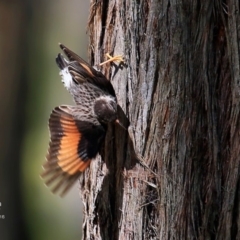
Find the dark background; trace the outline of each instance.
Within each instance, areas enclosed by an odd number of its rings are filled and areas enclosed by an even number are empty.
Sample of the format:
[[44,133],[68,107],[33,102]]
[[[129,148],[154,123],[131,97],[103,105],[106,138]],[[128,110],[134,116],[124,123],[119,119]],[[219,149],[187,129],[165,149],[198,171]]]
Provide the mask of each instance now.
[[56,106],[63,104],[73,104],[72,99],[61,83],[58,69],[55,63],[55,58],[59,51],[58,42],[63,43],[87,60],[87,21],[89,10],[89,1],[72,1],[56,0],[52,1],[0,0],[0,7],[0,204],[0,239],[6,240],[11,239],[81,239],[82,212],[77,183],[66,197],[62,198],[54,195],[45,186],[39,175],[40,175],[47,151],[49,139],[48,126],[48,119],[52,109]]

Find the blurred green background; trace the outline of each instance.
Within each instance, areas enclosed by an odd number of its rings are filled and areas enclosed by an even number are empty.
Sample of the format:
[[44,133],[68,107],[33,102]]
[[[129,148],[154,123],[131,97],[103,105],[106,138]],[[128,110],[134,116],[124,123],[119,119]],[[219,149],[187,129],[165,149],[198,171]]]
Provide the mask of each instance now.
[[61,51],[57,43],[61,42],[87,60],[87,22],[89,10],[89,1],[74,0],[70,1],[58,0],[49,1],[23,0],[0,0],[0,7],[0,239],[6,240],[25,239],[39,240],[66,239],[81,239],[82,217],[81,201],[78,190],[78,183],[74,186],[70,193],[63,198],[53,195],[40,178],[42,167],[47,151],[49,139],[48,126],[48,119],[52,109],[62,104],[73,104],[72,98],[65,89],[60,80],[59,71],[55,62],[55,57]]

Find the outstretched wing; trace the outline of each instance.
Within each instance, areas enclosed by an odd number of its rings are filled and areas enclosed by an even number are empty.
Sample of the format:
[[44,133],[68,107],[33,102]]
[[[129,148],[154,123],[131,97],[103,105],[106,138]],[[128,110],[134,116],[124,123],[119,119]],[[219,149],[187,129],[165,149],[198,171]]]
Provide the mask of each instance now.
[[116,97],[114,89],[112,85],[101,72],[96,70],[80,57],[75,53],[62,44],[60,44],[60,47],[68,58],[69,60],[70,61],[66,61],[61,54],[58,54],[56,61],[60,69],[62,69],[62,70],[67,67],[69,72],[74,80],[76,82],[80,84],[87,81],[88,82],[98,87],[104,91],[115,97]]
[[98,153],[105,136],[106,130],[102,125],[95,124],[91,121],[87,121],[85,116],[84,121],[81,120],[81,114],[79,113],[76,119],[74,112],[76,113],[79,107],[63,106],[55,108],[52,112],[49,121],[50,139],[48,154],[46,158],[46,162],[43,166],[44,170],[41,175],[45,180],[47,186],[55,184],[52,189],[53,194],[59,190],[62,197],[70,188],[79,177],[81,173],[89,166],[90,162]]

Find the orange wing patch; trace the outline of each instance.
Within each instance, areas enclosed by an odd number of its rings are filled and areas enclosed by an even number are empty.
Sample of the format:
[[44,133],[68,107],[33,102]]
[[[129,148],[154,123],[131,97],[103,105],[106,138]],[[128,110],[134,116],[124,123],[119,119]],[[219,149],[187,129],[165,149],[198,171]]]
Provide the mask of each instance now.
[[86,64],[79,62],[84,69],[88,72],[91,77],[94,77],[94,75],[91,70]]
[[56,108],[52,113],[49,121],[49,125],[51,136],[51,141],[49,147],[47,158],[47,162],[43,165],[44,171],[41,175],[45,180],[46,185],[51,185],[54,181],[56,184],[52,190],[54,193],[61,188],[61,197],[65,194],[78,178],[83,171],[90,165],[91,159],[82,159],[79,154],[78,149],[79,143],[81,140],[82,136],[74,119],[67,112],[63,112],[61,108]]
[[62,49],[69,59],[71,61],[76,61],[88,72],[91,77],[94,77],[94,73],[93,75],[90,65],[89,67],[88,64],[80,57],[75,53],[62,44],[60,43],[59,45],[61,49]]
[[70,118],[64,118],[59,121],[63,130],[63,135],[60,140],[60,146],[58,152],[57,159],[58,157],[58,164],[64,172],[66,172],[71,175],[72,175],[79,171],[83,171],[89,166],[90,162],[90,160],[84,161],[79,157],[78,152],[78,147],[79,143],[81,140],[81,133],[79,132],[77,127],[74,121]]

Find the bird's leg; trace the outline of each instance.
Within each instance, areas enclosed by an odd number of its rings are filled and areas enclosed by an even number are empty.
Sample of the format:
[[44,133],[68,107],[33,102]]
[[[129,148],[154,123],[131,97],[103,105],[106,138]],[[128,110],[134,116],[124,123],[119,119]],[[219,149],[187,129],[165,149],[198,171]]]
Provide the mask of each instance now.
[[106,55],[109,59],[99,64],[99,66],[101,66],[109,62],[115,62],[113,61],[120,62],[118,63],[124,62],[123,56],[122,55],[118,55],[113,57],[108,53]]

